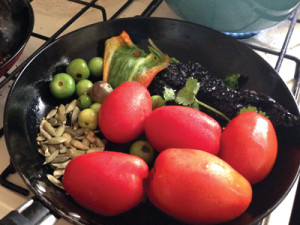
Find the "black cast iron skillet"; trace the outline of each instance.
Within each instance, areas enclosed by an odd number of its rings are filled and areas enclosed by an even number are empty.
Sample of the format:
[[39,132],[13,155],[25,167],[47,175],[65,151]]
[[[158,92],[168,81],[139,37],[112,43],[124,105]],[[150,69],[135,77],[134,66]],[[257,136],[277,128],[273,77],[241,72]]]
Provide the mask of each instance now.
[[29,39],[33,29],[34,21],[34,17],[32,8],[30,4],[27,0],[1,0],[0,5],[0,16],[1,20],[0,25],[0,59],[7,58],[3,63],[0,63],[0,77],[8,71],[14,64],[20,56],[23,50]]
[[[87,60],[94,56],[103,56],[105,39],[121,34],[121,30],[126,30],[137,45],[144,48],[148,45],[147,39],[151,38],[161,50],[182,61],[196,61],[202,63],[206,68],[220,77],[234,73],[239,73],[249,78],[244,88],[260,91],[272,97],[293,113],[299,117],[299,111],[292,95],[277,73],[261,58],[247,47],[233,39],[213,30],[194,24],[175,20],[154,18],[126,18],[92,25],[71,33],[57,40],[39,54],[28,64],[12,87],[5,107],[4,128],[6,141],[10,156],[14,166],[30,189],[34,193],[39,204],[43,205],[55,214],[61,216],[74,223],[115,225],[119,224],[142,225],[175,225],[181,223],[172,219],[152,206],[149,202],[144,203],[130,211],[114,217],[103,217],[84,209],[77,204],[63,191],[52,185],[46,178],[46,174],[50,172],[50,168],[42,165],[44,159],[37,151],[36,136],[39,131],[39,123],[49,110],[61,103],[51,96],[48,89],[49,82],[55,73],[63,71],[70,60],[79,57]],[[300,152],[300,145],[298,139],[300,135],[299,127],[293,127],[282,130],[278,130],[279,144],[278,158],[272,171],[266,179],[253,187],[253,200],[247,211],[237,219],[228,223],[238,225],[255,224],[269,214],[286,196],[299,172]]]

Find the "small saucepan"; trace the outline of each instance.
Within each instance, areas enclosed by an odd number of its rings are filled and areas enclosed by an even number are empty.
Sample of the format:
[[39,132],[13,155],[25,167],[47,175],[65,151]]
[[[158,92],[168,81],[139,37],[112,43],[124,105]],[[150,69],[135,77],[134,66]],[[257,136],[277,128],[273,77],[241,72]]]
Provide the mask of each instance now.
[[30,4],[27,0],[2,0],[0,3],[0,67],[0,77],[6,73],[14,64],[20,56],[23,50],[29,39],[33,29],[34,21],[34,16],[32,8]]

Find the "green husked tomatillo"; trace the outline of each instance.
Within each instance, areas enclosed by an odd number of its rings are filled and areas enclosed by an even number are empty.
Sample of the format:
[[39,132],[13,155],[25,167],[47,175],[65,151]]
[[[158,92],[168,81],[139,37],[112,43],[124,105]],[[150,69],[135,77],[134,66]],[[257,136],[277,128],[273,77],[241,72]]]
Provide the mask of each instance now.
[[91,81],[87,79],[83,79],[79,81],[78,81],[76,85],[76,93],[78,97],[85,94],[89,95],[91,89],[93,85],[92,81]]
[[78,107],[81,109],[89,108],[92,104],[93,103],[91,97],[89,95],[83,94],[85,95],[81,95],[78,99]]
[[90,73],[90,71],[87,64],[85,60],[80,58],[75,58],[77,59],[73,59],[69,64],[66,69],[66,73],[72,76],[77,83],[79,80],[86,79],[89,77]]
[[60,99],[64,99],[70,97],[74,94],[75,90],[75,85],[76,85],[74,80],[73,77],[65,73],[59,73],[54,76],[49,85],[49,87],[51,94],[55,97]]
[[86,108],[79,113],[78,118],[78,122],[80,127],[85,128],[89,128],[93,130],[95,130],[97,128],[98,124],[98,115],[93,109],[87,108]]
[[135,155],[141,158],[148,164],[152,163],[154,159],[155,155],[155,151],[151,144],[147,141],[140,140],[135,142],[130,146],[129,154]]
[[103,58],[99,57],[94,57],[88,62],[88,66],[90,70],[90,74],[95,77],[101,77],[103,73]]

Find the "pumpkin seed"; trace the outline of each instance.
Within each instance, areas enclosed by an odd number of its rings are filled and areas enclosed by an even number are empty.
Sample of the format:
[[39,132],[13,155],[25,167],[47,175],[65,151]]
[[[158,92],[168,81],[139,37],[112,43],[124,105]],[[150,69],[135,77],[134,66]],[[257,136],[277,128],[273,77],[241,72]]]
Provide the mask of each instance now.
[[95,147],[93,148],[89,148],[91,149],[87,150],[87,153],[95,152],[102,151],[105,149],[101,147]]
[[62,189],[64,189],[63,186],[62,182],[60,181],[52,175],[50,174],[48,174],[46,175],[49,181],[56,186]]
[[76,106],[72,112],[71,117],[71,125],[72,125],[77,121],[79,112],[80,112],[80,110],[78,106]]
[[47,144],[43,143],[40,144],[40,145],[44,152],[49,152],[49,148]]
[[63,136],[59,137],[57,137],[51,138],[46,141],[46,143],[51,144],[58,144],[63,143],[68,140],[67,139],[67,138]]
[[66,123],[66,112],[65,107],[62,103],[58,108],[58,113],[57,111],[58,119],[58,120],[62,122],[62,123]]
[[46,138],[48,139],[52,137],[51,136],[47,131],[45,131],[43,127],[45,122],[47,121],[44,119],[43,118],[40,124],[40,135],[42,135]]
[[86,135],[87,140],[92,143],[95,143],[96,141],[96,134],[95,136],[94,132],[91,131],[87,133],[89,134]]
[[63,154],[59,154],[56,158],[52,160],[52,163],[61,163],[65,162],[71,158],[69,157],[68,156]]
[[52,144],[48,145],[48,150],[50,154],[51,154],[59,149],[60,148],[58,148],[54,145],[50,145]]
[[79,127],[79,125],[77,121],[72,125],[73,130],[76,131]]
[[57,108],[54,108],[56,109],[52,109],[47,115],[46,118],[47,120],[54,117],[55,116],[57,112]]
[[81,141],[86,137],[83,135],[79,136],[75,136],[77,137],[73,138],[79,141]]
[[64,144],[66,147],[71,147],[72,136],[68,133],[63,133],[63,135],[61,136],[66,137],[66,142],[65,140]]
[[49,152],[47,155],[46,153],[42,148],[38,148],[38,152],[45,157],[49,157],[50,156]]
[[88,147],[90,146],[90,144],[89,140],[85,137],[84,137],[81,142],[82,142],[82,144]]
[[65,113],[68,114],[72,112],[75,108],[77,105],[77,99],[74,100],[69,104],[65,107]]
[[57,119],[53,118],[47,119],[48,122],[54,127],[54,126],[58,126],[60,124]]
[[73,146],[78,149],[83,150],[88,150],[89,148],[90,147],[86,146],[81,142],[77,140],[73,139],[71,142],[72,146]]
[[100,147],[104,149],[105,148],[105,144],[100,138],[96,137],[96,143],[95,141],[96,146]]
[[62,136],[65,130],[65,125],[64,124],[60,126],[55,130],[55,137],[59,137]]
[[69,160],[66,161],[62,163],[54,163],[50,164],[55,168],[58,169],[62,169],[66,168],[67,164],[71,161]]
[[69,148],[67,151],[67,156],[73,159],[74,158],[76,158],[78,156],[86,153],[85,151],[81,151],[74,148]]
[[63,169],[55,169],[53,173],[53,176],[56,178],[58,178],[64,175],[65,170]]
[[59,152],[62,154],[66,153],[68,148],[66,147],[68,146],[63,146],[60,150],[59,148]]
[[50,163],[51,162],[58,156],[59,152],[57,149],[55,152],[51,153],[51,155],[47,158],[46,159],[44,163],[44,165]]
[[76,131],[72,129],[72,127],[67,126],[66,125],[65,130],[64,132],[72,136],[73,137],[77,136]]
[[80,128],[76,130],[76,136],[79,136],[84,135],[85,129],[84,128]]
[[98,147],[95,145],[97,144],[92,143],[90,144],[90,148]]
[[36,141],[41,142],[46,140],[45,136],[39,135],[38,135],[36,139]]
[[46,131],[52,136],[55,136],[56,133],[55,130],[51,124],[47,121],[45,121],[43,125],[43,127],[45,130]]

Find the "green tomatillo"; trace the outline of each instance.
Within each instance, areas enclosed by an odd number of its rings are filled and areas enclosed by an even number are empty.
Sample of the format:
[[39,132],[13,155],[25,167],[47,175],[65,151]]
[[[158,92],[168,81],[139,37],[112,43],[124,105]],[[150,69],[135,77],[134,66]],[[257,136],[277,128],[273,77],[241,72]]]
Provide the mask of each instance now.
[[59,73],[55,75],[51,81],[49,86],[51,94],[55,97],[60,99],[64,99],[70,97],[74,94],[75,90],[75,82],[72,76],[69,75],[65,73]]
[[98,115],[93,109],[87,108],[81,111],[78,116],[78,123],[80,127],[85,128],[91,128],[89,129],[95,130],[97,128],[98,124]]
[[76,82],[83,79],[87,79],[89,77],[90,73],[89,67],[88,66],[85,60],[80,58],[75,58],[77,59],[73,59],[69,64],[66,69],[66,73],[70,75],[74,78]]
[[76,85],[76,93],[78,97],[85,94],[88,95],[90,94],[90,90],[91,90],[93,86],[93,82],[87,79],[81,79],[83,80],[78,81]]
[[89,108],[92,104],[93,103],[91,97],[89,95],[83,94],[85,95],[81,95],[78,99],[78,107],[81,109]]
[[90,74],[95,77],[101,77],[103,73],[103,58],[99,57],[94,57],[88,62],[88,66],[90,70]]
[[152,163],[154,159],[155,155],[155,151],[151,144],[149,142],[141,140],[137,141],[135,141],[130,147],[129,152],[130,154],[135,155],[141,158],[148,164]]

